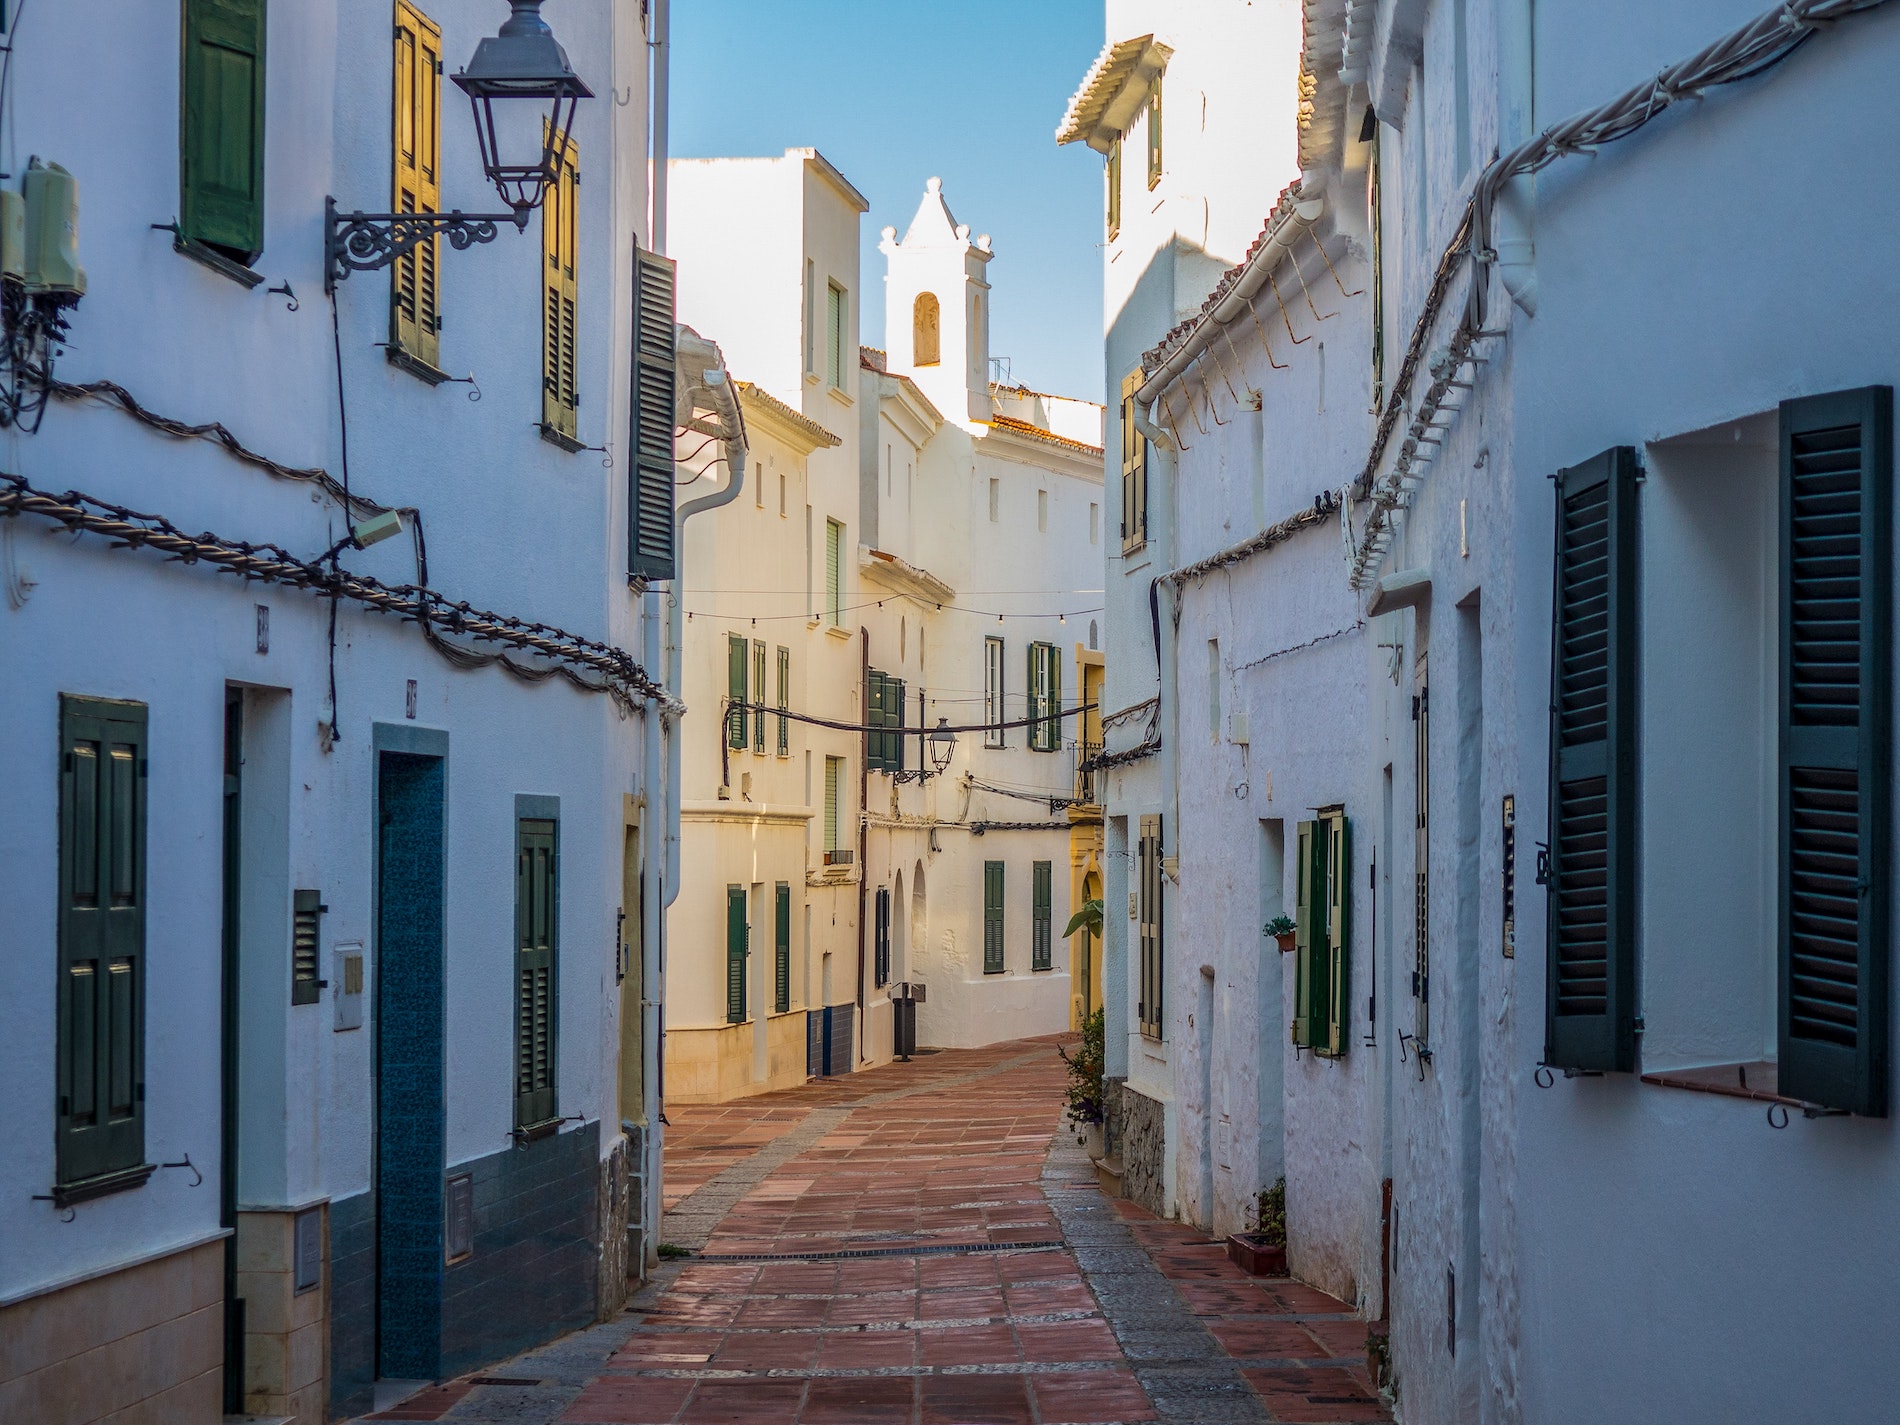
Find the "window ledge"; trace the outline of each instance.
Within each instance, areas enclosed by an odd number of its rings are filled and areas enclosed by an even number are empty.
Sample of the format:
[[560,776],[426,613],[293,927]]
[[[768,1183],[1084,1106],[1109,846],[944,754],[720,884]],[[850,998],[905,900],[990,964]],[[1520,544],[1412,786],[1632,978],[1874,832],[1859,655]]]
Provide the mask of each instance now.
[[838,625],[829,625],[825,630],[828,636],[842,640],[851,638],[854,630]]
[[391,342],[384,347],[387,363],[416,377],[432,387],[437,386],[452,379],[447,373],[418,356]]
[[831,385],[828,389],[829,396],[848,407],[855,404],[855,399],[846,392],[843,388]]
[[538,1123],[522,1126],[515,1129],[512,1135],[517,1145],[523,1145],[553,1136],[558,1130],[563,1119],[558,1117]]
[[1656,1086],[1794,1107],[1804,1107],[1803,1101],[1778,1093],[1778,1067],[1775,1061],[1758,1060],[1749,1062],[1680,1069],[1641,1075],[1641,1082]]
[[120,1192],[142,1187],[156,1170],[156,1164],[145,1164],[120,1170],[77,1182],[56,1186],[51,1195],[54,1207],[62,1210],[70,1206]]
[[561,432],[549,424],[543,423],[539,427],[540,436],[545,441],[570,454],[579,452],[587,448],[582,442]]
[[248,289],[253,289],[264,281],[263,274],[197,241],[175,235],[173,247],[175,251],[238,283]]

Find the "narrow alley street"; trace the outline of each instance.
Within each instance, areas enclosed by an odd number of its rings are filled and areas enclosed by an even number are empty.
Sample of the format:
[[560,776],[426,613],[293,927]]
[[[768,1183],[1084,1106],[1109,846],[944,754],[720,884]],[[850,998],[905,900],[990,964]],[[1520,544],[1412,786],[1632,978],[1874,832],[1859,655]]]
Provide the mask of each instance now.
[[1089,1163],[1061,1118],[1062,1066],[1048,1038],[939,1053],[732,1104],[671,1109],[665,1168],[666,1241],[695,1255],[667,1262],[622,1317],[473,1376],[445,1383],[369,1419],[579,1422],[608,1425],[1106,1425],[1117,1423],[1388,1421],[1365,1376],[1366,1325],[1344,1303],[1292,1281],[1248,1279],[1203,1234],[1102,1196]]

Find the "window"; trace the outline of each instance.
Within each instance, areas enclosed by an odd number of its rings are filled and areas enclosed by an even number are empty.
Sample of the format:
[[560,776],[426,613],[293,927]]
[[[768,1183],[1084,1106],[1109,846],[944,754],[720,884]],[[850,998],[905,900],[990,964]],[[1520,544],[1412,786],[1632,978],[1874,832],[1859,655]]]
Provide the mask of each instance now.
[[844,526],[837,521],[828,519],[826,523],[826,619],[831,627],[842,627],[842,570]]
[[1089,544],[1093,546],[1099,544],[1100,506],[1095,502],[1090,502],[1088,509],[1088,528]]
[[1412,717],[1414,725],[1414,908],[1415,966],[1412,977],[1412,994],[1415,1000],[1416,1035],[1420,1045],[1429,1046],[1430,1040],[1430,769],[1430,723],[1429,684],[1426,655],[1421,650],[1416,663]]
[[818,327],[817,310],[817,292],[814,260],[808,258],[805,263],[804,304],[804,370],[809,375],[816,375],[816,347]]
[[896,772],[904,770],[904,727],[906,685],[904,681],[874,669],[870,670],[866,701],[868,730],[865,735],[867,768],[874,771]]
[[1319,818],[1298,824],[1296,858],[1296,968],[1294,1042],[1326,1056],[1344,1054],[1350,1043],[1350,1001],[1348,987],[1350,891],[1351,887],[1350,824],[1341,808],[1322,808]]
[[999,523],[1000,507],[1000,480],[996,478],[991,478],[988,483],[988,520],[992,523]]
[[102,1191],[143,1182],[152,1169],[144,1163],[144,1098],[143,1047],[146,871],[147,709],[141,704],[61,696],[59,951],[56,1183],[64,1191],[91,1185]]
[[1138,1002],[1138,1019],[1141,1033],[1148,1038],[1163,1038],[1163,995],[1162,854],[1162,819],[1158,814],[1140,817],[1137,853],[1138,888],[1137,909],[1140,970],[1140,998]]
[[[439,27],[406,0],[398,0],[395,9],[394,90],[394,210],[398,212],[435,212],[440,210],[439,168],[440,144],[441,35]],[[429,237],[391,266],[391,349],[432,368],[440,368],[439,238]]]
[[1028,745],[1033,750],[1047,752],[1060,751],[1062,738],[1061,705],[1061,663],[1059,650],[1054,644],[1033,641],[1028,648],[1028,715],[1030,719]]
[[1052,969],[1052,863],[1048,861],[1035,861],[1032,865],[1032,971],[1042,971]]
[[1048,525],[1048,491],[1038,489],[1037,494],[1037,520],[1039,532],[1047,533]]
[[727,889],[727,935],[726,1018],[728,1023],[737,1024],[747,1020],[747,967],[749,932],[746,888],[741,885],[729,885]]
[[556,978],[557,900],[556,821],[545,818],[517,817],[516,1092],[515,1124],[520,1130],[547,1124],[556,1118]]
[[674,573],[675,472],[674,468],[675,300],[675,267],[670,259],[636,248],[635,310],[633,315],[634,357],[631,446],[634,456],[629,505],[629,576],[642,579],[671,579]]
[[266,0],[185,0],[182,63],[180,240],[199,244],[239,264],[251,264],[262,253],[264,229],[265,80]]
[[848,300],[844,289],[835,283],[829,283],[827,291],[827,380],[831,388],[840,390],[844,388],[847,366],[846,358],[847,346]]
[[1121,389],[1120,416],[1121,440],[1121,525],[1123,554],[1128,554],[1145,544],[1148,534],[1147,495],[1147,440],[1134,425],[1134,398],[1142,383],[1140,367],[1125,375]]
[[891,971],[891,945],[892,893],[889,887],[879,887],[876,893],[874,909],[873,966],[875,987],[883,987],[889,982]]
[[1217,639],[1209,639],[1208,644],[1208,699],[1210,740],[1218,744],[1221,734],[1221,709],[1222,673],[1219,643]]
[[788,1012],[791,1006],[791,888],[788,883],[780,882],[775,886],[774,981],[774,1012],[782,1014]]
[[780,518],[788,518],[787,491],[788,484],[786,473],[780,472],[778,478],[778,513]]
[[578,401],[577,367],[578,155],[576,142],[568,136],[557,179],[547,187],[543,210],[543,316],[544,326],[542,435],[569,449],[578,449],[577,423]]
[[1121,223],[1122,146],[1122,139],[1117,136],[1113,141],[1106,159],[1105,170],[1106,194],[1106,223],[1107,237],[1111,242],[1118,236]]
[[789,731],[790,721],[782,711],[789,708],[790,650],[779,646],[776,650],[776,703],[781,712],[777,719],[777,735],[776,744],[777,756],[789,757]]
[[[753,641],[752,646],[751,680],[749,685],[751,700],[763,705],[766,693],[766,645],[761,641]],[[768,717],[761,708],[754,710],[752,716],[752,749],[756,755],[764,755],[766,748]]]
[[755,462],[755,508],[761,509],[765,508],[765,495],[763,462]]
[[1148,110],[1147,139],[1147,187],[1152,191],[1158,184],[1163,174],[1162,118],[1163,114],[1161,80],[1158,75],[1151,83]]
[[917,296],[913,305],[913,365],[918,367],[938,365],[940,361],[940,301],[933,293],[925,292]]
[[732,750],[743,751],[747,745],[748,711],[747,707],[748,641],[743,636],[730,635],[728,641],[728,682],[727,745]]
[[984,723],[984,746],[999,748],[1007,745],[1006,730],[1000,725],[1007,720],[1005,709],[1005,640],[1000,637],[986,637],[985,642]]
[[1000,861],[984,861],[984,876],[983,969],[985,974],[1002,974],[1006,968],[1004,921],[1004,863]]
[[844,771],[844,759],[828,756],[825,760],[823,831],[826,864],[838,864],[846,859],[842,854],[845,849],[840,842],[840,800]]

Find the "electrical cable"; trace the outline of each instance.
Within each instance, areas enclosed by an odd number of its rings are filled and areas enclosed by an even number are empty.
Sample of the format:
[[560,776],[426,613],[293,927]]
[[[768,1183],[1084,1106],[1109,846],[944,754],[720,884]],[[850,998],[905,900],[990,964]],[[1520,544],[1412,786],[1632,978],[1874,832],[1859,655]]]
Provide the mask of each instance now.
[[1006,721],[975,724],[904,727],[877,726],[824,718],[762,703],[727,698],[721,706],[727,716],[734,712],[767,715],[832,730],[856,733],[892,733],[904,736],[933,734],[938,732],[967,733],[998,731],[1057,722],[1095,708],[1093,703],[1078,704],[1042,715]]

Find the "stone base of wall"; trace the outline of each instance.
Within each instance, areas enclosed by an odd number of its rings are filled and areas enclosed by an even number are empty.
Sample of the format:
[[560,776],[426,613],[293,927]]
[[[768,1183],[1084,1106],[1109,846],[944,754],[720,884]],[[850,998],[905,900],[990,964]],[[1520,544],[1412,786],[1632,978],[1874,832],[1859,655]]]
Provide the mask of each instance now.
[[215,1241],[0,1308],[0,1421],[50,1425],[89,1425],[109,1419],[115,1425],[216,1425],[222,1418],[223,1300],[224,1243]]
[[1130,1089],[1122,1084],[1122,1130],[1123,1195],[1159,1217],[1167,1214],[1165,1161],[1166,1143],[1164,1104]]
[[327,1309],[324,1273],[319,1269],[316,1286],[299,1293],[295,1281],[295,1212],[240,1211],[236,1228],[236,1297],[243,1302],[244,1340],[244,1408],[249,1415],[295,1419],[298,1425],[322,1425],[326,1417]]
[[648,1259],[651,1252],[657,1261],[656,1240],[648,1213],[648,1197],[649,1169],[659,1166],[648,1162],[655,1139],[647,1126],[625,1122],[622,1127],[628,1142],[627,1178],[628,1210],[625,1227],[626,1245],[626,1267],[629,1291],[645,1281],[652,1264]]
[[628,1225],[631,1207],[629,1189],[629,1143],[624,1134],[616,1137],[608,1154],[599,1164],[598,1214],[601,1224],[599,1262],[597,1282],[597,1320],[606,1321],[617,1315],[626,1303],[630,1273]]
[[376,1367],[375,1319],[376,1289],[374,1194],[367,1193],[331,1202],[328,1214],[328,1283],[330,1314],[330,1348],[329,1417],[348,1418],[368,1413],[373,1408]]
[[1103,1102],[1104,1106],[1104,1153],[1108,1158],[1119,1158],[1122,1146],[1124,1109],[1123,1104],[1123,1091],[1125,1077],[1111,1077],[1104,1078]]
[[803,1086],[807,1078],[806,1011],[797,1010],[766,1016],[766,1076],[760,1079],[755,1073],[755,1021],[710,1028],[668,1028],[665,1041],[665,1077],[667,1102],[680,1104],[717,1103],[741,1097]]

